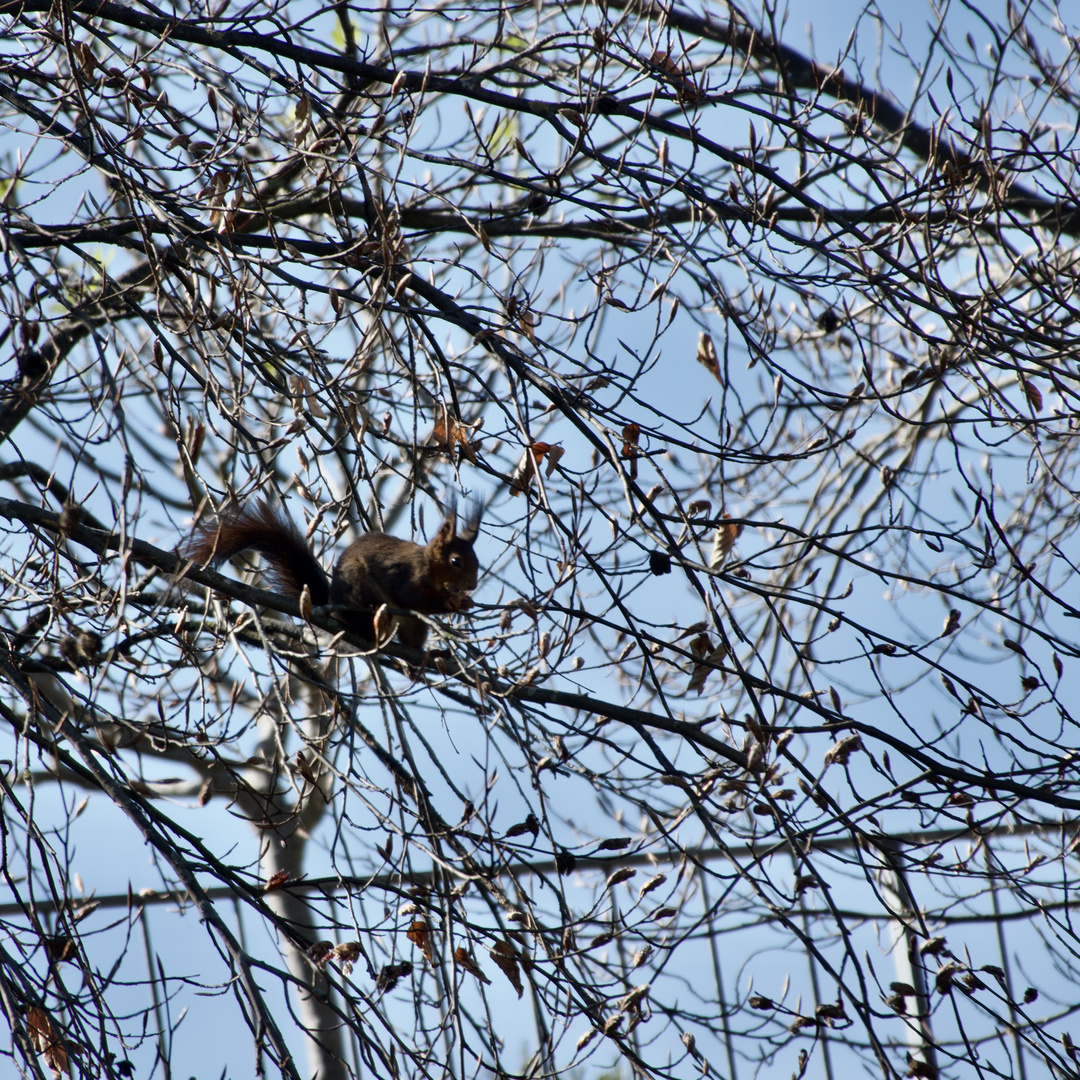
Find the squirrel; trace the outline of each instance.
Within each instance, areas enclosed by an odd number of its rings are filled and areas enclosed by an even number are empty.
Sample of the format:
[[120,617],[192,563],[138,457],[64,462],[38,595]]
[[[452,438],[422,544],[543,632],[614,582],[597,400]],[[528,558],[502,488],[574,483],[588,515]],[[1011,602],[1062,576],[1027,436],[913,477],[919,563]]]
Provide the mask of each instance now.
[[[264,571],[271,588],[297,602],[306,586],[314,606],[333,604],[345,610],[338,616],[347,627],[366,639],[375,641],[375,612],[382,604],[425,614],[448,614],[459,611],[469,603],[467,594],[477,586],[479,564],[473,547],[480,525],[480,506],[474,505],[459,529],[454,506],[426,546],[378,532],[366,533],[353,541],[337,561],[330,579],[289,515],[262,500],[195,531],[183,550],[184,555],[198,563],[216,566],[246,549],[257,550],[268,564]],[[403,645],[422,650],[427,636],[427,624],[414,616],[400,616],[396,621],[397,637]]]

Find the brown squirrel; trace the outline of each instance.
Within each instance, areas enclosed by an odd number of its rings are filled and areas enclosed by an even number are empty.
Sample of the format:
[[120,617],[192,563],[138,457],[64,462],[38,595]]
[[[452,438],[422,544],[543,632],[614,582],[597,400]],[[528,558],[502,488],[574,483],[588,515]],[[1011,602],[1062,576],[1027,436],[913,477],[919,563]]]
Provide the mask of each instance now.
[[[466,594],[477,586],[479,564],[473,547],[480,524],[480,506],[474,506],[459,530],[453,506],[431,541],[425,546],[376,531],[360,536],[340,555],[330,580],[304,537],[287,514],[263,500],[196,531],[184,547],[184,555],[198,563],[216,566],[246,549],[258,550],[268,565],[264,572],[271,588],[297,601],[306,585],[313,605],[335,604],[346,610],[337,617],[349,628],[368,640],[375,640],[374,614],[381,604],[426,614],[445,614],[459,611],[469,602]],[[397,635],[402,644],[418,649],[424,646],[428,627],[417,617],[402,616],[397,619]]]

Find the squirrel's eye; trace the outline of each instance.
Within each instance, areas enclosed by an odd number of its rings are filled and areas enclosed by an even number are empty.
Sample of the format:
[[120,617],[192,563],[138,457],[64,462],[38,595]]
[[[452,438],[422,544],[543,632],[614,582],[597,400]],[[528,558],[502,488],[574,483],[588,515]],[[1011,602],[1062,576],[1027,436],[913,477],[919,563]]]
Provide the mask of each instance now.
[[453,555],[450,559],[450,565],[455,568],[460,567],[462,561],[460,555]]

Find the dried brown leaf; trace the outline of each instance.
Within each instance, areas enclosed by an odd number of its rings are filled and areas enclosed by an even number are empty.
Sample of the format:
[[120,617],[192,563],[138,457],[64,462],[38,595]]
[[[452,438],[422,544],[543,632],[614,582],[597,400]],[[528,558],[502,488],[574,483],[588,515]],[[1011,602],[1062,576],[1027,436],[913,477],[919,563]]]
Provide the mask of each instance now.
[[282,888],[289,878],[290,874],[289,870],[278,870],[269,878],[264,887],[264,892],[270,892]]
[[523,995],[523,985],[520,973],[518,954],[513,945],[506,941],[497,942],[488,951],[494,961],[511,983],[517,993],[519,1000]]
[[635,987],[619,1001],[618,1006],[622,1012],[635,1012],[640,1010],[642,1000],[648,995],[651,985],[647,983]]
[[413,966],[408,960],[397,964],[387,965],[380,970],[376,979],[376,988],[381,992],[390,992],[401,978],[410,975],[413,970]]
[[944,950],[946,943],[946,939],[941,936],[937,936],[930,939],[921,945],[919,949],[920,956],[934,956],[938,955]]
[[433,963],[433,955],[430,929],[427,920],[422,918],[413,921],[407,933],[408,939],[416,945],[429,963]]
[[1027,399],[1033,410],[1037,413],[1042,411],[1043,407],[1043,400],[1042,393],[1036,385],[1025,377],[1021,375],[1019,379],[1020,385]]
[[727,648],[722,642],[714,649],[709,634],[701,633],[689,643],[689,648],[692,654],[697,658],[687,688],[687,693],[700,692],[704,689],[708,676],[724,658],[727,654]]
[[36,1051],[42,1055],[56,1077],[66,1073],[70,1075],[68,1056],[59,1032],[45,1011],[35,1006],[30,1006],[27,1011],[27,1026],[32,1043]]
[[579,1052],[585,1048],[595,1037],[598,1033],[598,1028],[592,1027],[580,1036],[576,1045],[576,1051]]
[[954,962],[950,962],[939,969],[935,978],[935,983],[938,993],[945,994],[951,989],[954,975],[960,969],[960,965]]
[[552,449],[552,445],[542,442],[536,442],[527,448],[510,481],[509,490],[512,496],[527,492],[537,471],[538,465]]
[[623,850],[631,844],[632,840],[626,836],[622,838],[610,838],[600,841],[597,848],[598,851],[607,850]]
[[659,887],[666,881],[667,875],[663,873],[658,873],[652,877],[640,887],[638,895],[639,900],[647,894]]
[[860,736],[856,734],[845,738],[833,744],[823,757],[826,766],[834,763],[844,765],[848,763],[851,754],[863,748]]
[[720,370],[717,352],[713,340],[708,333],[700,332],[698,341],[696,358],[719,382],[723,382]]
[[612,888],[617,885],[635,876],[636,876],[636,869],[629,867],[623,867],[613,872],[607,879],[606,884],[608,888]]
[[742,530],[741,524],[730,521],[730,514],[724,513],[715,534],[709,564],[711,569],[719,569],[725,562]]
[[505,835],[507,839],[523,835],[526,833],[530,833],[535,841],[540,828],[539,821],[531,812],[524,821],[511,826]]
[[454,958],[457,965],[475,977],[484,984],[491,985],[491,980],[487,978],[470,953],[462,947],[455,948]]
[[432,444],[444,452],[451,455],[458,448],[462,456],[475,465],[479,443],[470,441],[471,429],[443,409],[437,415],[431,437]]

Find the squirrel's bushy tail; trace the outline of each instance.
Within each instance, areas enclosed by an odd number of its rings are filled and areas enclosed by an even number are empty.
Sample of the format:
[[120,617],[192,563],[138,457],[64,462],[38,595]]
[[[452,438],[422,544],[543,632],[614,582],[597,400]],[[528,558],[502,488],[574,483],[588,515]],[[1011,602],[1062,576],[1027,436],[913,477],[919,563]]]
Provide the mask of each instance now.
[[219,524],[202,527],[195,532],[184,549],[184,555],[197,562],[216,566],[244,550],[256,550],[262,555],[267,565],[264,569],[267,585],[274,591],[298,601],[305,585],[308,587],[313,605],[320,606],[330,602],[329,578],[305,539],[289,516],[262,499],[221,520]]

